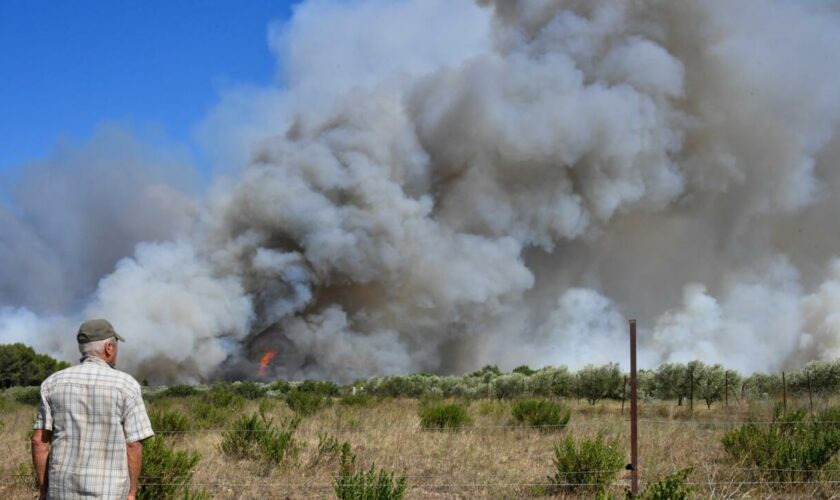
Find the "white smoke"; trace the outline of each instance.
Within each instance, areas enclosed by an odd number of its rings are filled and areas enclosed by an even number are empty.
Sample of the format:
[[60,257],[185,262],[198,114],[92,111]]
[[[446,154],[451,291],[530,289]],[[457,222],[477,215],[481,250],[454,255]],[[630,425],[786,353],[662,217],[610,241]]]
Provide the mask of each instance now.
[[[518,1],[370,0],[343,2],[317,0],[300,4],[288,25],[270,29],[270,45],[282,61],[280,88],[230,90],[199,129],[216,167],[225,174],[197,205],[192,223],[169,230],[172,242],[141,243],[81,306],[63,306],[61,315],[42,316],[31,298],[64,276],[50,271],[3,294],[0,339],[25,341],[56,354],[66,353],[74,322],[91,315],[109,317],[129,340],[120,358],[130,371],[159,381],[254,375],[253,362],[266,350],[280,351],[272,364],[276,376],[350,379],[376,374],[418,371],[459,372],[492,362],[503,367],[568,363],[572,367],[626,359],[626,317],[639,318],[643,366],[698,358],[745,370],[770,370],[840,353],[840,263],[840,218],[839,67],[830,63],[840,45],[840,16],[835,6],[775,0],[723,1],[522,0]],[[25,223],[13,219],[16,245],[31,245],[26,258],[50,255]],[[99,242],[78,239],[79,248],[95,250]],[[18,267],[27,261],[13,254],[7,261]]]

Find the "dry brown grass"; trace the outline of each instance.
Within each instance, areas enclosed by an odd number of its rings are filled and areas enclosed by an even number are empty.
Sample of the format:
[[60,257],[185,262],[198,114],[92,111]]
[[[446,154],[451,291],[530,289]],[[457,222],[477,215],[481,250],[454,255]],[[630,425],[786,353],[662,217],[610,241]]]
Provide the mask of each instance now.
[[[219,452],[220,432],[208,431],[193,432],[173,441],[178,448],[198,450],[202,456],[193,479],[194,486],[205,488],[212,498],[233,499],[270,498],[333,498],[332,486],[338,457],[324,458],[314,465],[319,435],[324,432],[350,443],[361,466],[375,465],[408,474],[408,498],[516,498],[544,496],[546,479],[552,472],[553,447],[564,435],[593,436],[601,430],[629,444],[628,408],[622,416],[620,403],[601,403],[593,406],[571,400],[572,418],[566,429],[556,432],[510,427],[510,403],[502,401],[477,401],[469,404],[474,426],[466,430],[439,432],[421,430],[417,416],[418,402],[413,400],[390,400],[363,407],[349,407],[336,403],[303,420],[295,435],[303,447],[296,461],[291,466],[268,468],[256,462],[230,460]],[[748,471],[736,470],[719,443],[722,435],[736,421],[769,419],[772,401],[726,406],[695,405],[693,413],[670,402],[641,405],[640,433],[641,476],[643,480],[654,480],[683,467],[695,467],[691,478],[699,498],[737,498],[838,497],[836,485],[811,484],[776,486],[761,484]],[[33,498],[34,492],[27,478],[13,478],[29,460],[27,435],[35,409],[12,403],[0,415],[5,425],[0,435],[0,447],[5,453],[0,465],[0,498]],[[615,498],[623,498],[627,480],[623,473],[609,491]],[[279,420],[293,413],[281,401],[268,412]],[[190,400],[169,402],[171,408],[184,408]],[[257,405],[251,401],[241,412],[256,411]]]

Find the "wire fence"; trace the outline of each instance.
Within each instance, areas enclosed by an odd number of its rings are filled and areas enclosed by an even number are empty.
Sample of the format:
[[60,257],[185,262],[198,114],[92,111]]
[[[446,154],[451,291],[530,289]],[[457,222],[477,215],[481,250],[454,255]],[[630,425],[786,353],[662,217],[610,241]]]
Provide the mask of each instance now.
[[[729,493],[755,487],[766,488],[772,491],[785,491],[794,496],[809,496],[812,488],[820,488],[820,496],[828,498],[840,498],[840,485],[840,467],[817,468],[794,467],[788,468],[748,466],[719,463],[693,464],[695,471],[684,484],[706,493],[724,488]],[[624,489],[629,486],[629,476],[605,482],[576,482],[573,478],[604,473],[614,473],[614,470],[552,471],[544,471],[559,480],[552,481],[527,479],[517,481],[509,477],[485,478],[479,473],[468,474],[444,473],[413,473],[407,469],[402,473],[396,470],[397,476],[406,478],[408,490],[461,490],[465,491],[486,490],[523,490],[529,488],[607,488]],[[226,490],[240,490],[252,492],[259,490],[328,491],[335,488],[335,483],[329,481],[335,474],[323,474],[312,480],[292,481],[282,478],[265,479],[258,477],[185,481],[173,481],[163,476],[141,476],[141,484],[152,487],[187,486],[191,488],[206,488],[212,492]],[[463,433],[485,432],[492,437],[505,432],[535,432],[568,428],[574,425],[543,425],[521,424],[476,425],[439,429],[424,429],[417,420],[370,425],[358,424],[316,426],[305,423],[311,432],[316,430],[322,433],[365,433],[405,431],[432,437],[442,432]],[[840,425],[840,420],[813,420],[795,421],[760,419],[720,419],[640,418],[639,423],[643,432],[663,425],[690,426],[700,430],[714,429],[727,430],[735,426],[750,425],[772,426],[777,425]],[[162,430],[156,433],[165,436],[236,433],[259,433],[265,430],[228,427],[201,429]],[[9,485],[32,484],[32,474],[13,474],[0,477],[0,484]],[[643,468],[640,483],[644,486],[680,470],[657,469],[654,476]],[[622,428],[629,418],[616,419],[616,415],[588,416],[610,422]]]

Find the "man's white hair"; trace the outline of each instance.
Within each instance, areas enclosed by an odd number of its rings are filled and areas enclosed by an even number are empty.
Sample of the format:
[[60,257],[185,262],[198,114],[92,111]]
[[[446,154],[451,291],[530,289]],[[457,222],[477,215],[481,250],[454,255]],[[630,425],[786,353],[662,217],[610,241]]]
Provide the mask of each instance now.
[[79,350],[82,356],[99,356],[104,355],[105,351],[105,346],[110,343],[116,343],[116,339],[112,337],[104,340],[90,342],[82,344],[79,344]]

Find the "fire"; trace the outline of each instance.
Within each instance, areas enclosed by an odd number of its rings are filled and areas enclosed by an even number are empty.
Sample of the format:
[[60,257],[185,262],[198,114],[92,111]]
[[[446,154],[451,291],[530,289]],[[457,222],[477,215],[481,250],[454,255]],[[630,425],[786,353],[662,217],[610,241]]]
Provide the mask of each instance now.
[[260,365],[259,369],[258,374],[261,377],[265,375],[265,370],[267,366],[273,358],[277,355],[277,351],[266,351],[263,355],[260,361]]

